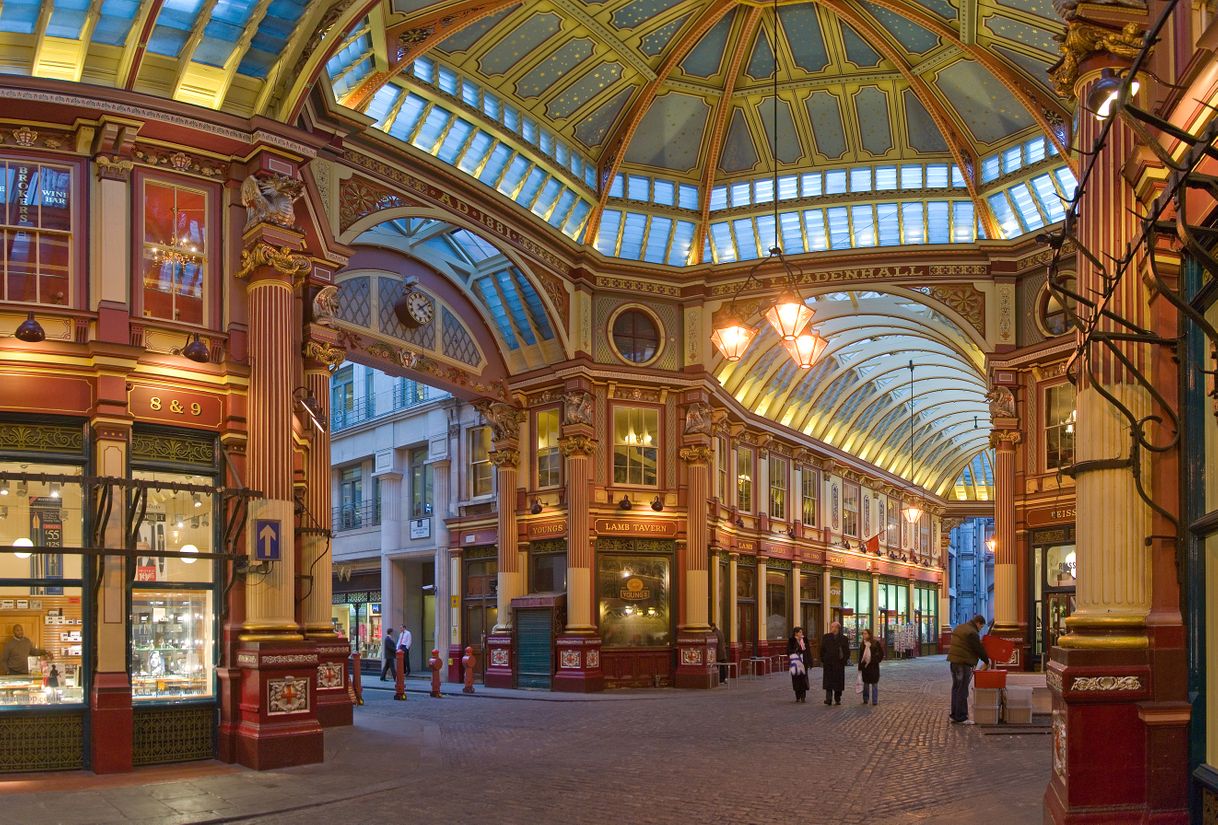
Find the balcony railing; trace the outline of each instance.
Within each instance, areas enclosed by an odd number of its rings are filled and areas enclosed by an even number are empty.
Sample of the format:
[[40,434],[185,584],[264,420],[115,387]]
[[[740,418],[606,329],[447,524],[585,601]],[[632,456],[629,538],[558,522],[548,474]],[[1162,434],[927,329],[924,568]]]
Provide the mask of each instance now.
[[357,397],[349,407],[338,403],[332,404],[331,415],[331,432],[336,433],[363,423],[391,415],[396,412],[447,396],[447,392],[413,381],[403,381],[396,384],[391,391],[369,396]]
[[339,532],[376,526],[380,524],[381,517],[379,501],[370,501],[355,505],[335,508],[333,512],[333,532]]

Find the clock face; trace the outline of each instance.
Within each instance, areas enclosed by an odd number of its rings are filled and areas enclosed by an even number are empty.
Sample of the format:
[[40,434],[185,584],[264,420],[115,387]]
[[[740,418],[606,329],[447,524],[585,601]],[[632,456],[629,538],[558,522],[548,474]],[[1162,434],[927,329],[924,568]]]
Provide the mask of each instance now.
[[431,301],[424,293],[412,290],[400,300],[395,308],[398,318],[404,326],[417,327],[425,325],[434,318],[434,307]]

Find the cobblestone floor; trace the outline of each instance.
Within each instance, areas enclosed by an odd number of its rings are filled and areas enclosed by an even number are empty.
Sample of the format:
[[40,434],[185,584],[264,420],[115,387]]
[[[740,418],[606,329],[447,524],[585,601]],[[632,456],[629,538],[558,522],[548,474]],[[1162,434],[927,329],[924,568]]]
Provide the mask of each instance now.
[[157,824],[241,822],[288,825],[304,820],[339,822],[395,822],[422,818],[429,822],[548,823],[921,823],[1040,824],[1041,798],[1049,772],[1049,736],[952,725],[947,722],[948,674],[942,657],[884,664],[880,706],[864,708],[850,692],[839,707],[825,707],[815,691],[806,705],[795,705],[785,673],[709,692],[663,691],[609,693],[622,701],[516,701],[484,696],[392,701],[390,692],[367,691],[367,704],[356,711],[356,726],[326,734],[326,764],[262,773],[214,763],[146,770],[118,777],[50,776],[0,782],[0,824],[97,823]]

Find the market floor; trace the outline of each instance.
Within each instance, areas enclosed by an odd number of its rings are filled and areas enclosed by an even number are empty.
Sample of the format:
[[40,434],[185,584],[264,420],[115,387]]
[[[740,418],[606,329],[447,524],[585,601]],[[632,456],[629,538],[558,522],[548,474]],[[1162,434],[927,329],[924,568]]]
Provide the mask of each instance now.
[[520,701],[482,696],[433,699],[412,694],[407,702],[394,702],[389,692],[369,690],[354,727],[326,733],[326,764],[259,773],[213,762],[136,772],[122,777],[52,776],[0,783],[0,823],[17,825],[130,823],[134,825],[239,822],[292,825],[301,821],[394,822],[418,818],[433,822],[546,823],[936,823],[987,822],[1017,825],[1042,822],[1041,799],[1050,768],[1049,737],[1041,731],[950,725],[946,717],[950,679],[942,657],[884,664],[879,706],[864,706],[849,692],[840,707],[826,707],[815,690],[806,705],[795,705],[786,674],[710,691],[611,692],[623,701]]

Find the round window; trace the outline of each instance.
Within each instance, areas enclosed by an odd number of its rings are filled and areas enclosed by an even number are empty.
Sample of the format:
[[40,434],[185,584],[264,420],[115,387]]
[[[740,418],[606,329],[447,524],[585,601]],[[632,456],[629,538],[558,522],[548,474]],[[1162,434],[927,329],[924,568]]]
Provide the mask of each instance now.
[[612,339],[616,350],[623,359],[636,364],[644,364],[650,362],[657,356],[660,345],[660,336],[657,323],[651,315],[639,309],[626,309],[618,314],[612,324]]
[[[1050,336],[1060,336],[1071,330],[1071,317],[1073,313],[1067,310],[1067,303],[1072,310],[1074,301],[1069,299],[1063,304],[1063,296],[1051,290],[1046,284],[1041,291],[1038,302],[1038,320],[1043,332]],[[1064,286],[1072,291],[1076,288],[1073,274],[1068,274],[1063,277]]]

